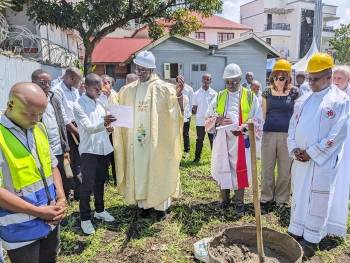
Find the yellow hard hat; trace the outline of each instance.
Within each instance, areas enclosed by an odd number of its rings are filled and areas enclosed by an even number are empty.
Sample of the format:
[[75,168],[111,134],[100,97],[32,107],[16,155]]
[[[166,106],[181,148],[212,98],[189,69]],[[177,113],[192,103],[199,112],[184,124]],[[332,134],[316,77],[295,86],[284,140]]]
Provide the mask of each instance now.
[[314,54],[309,61],[308,64],[306,72],[309,73],[316,73],[324,70],[329,69],[334,67],[334,63],[332,58],[329,54],[325,53],[316,53],[318,54]]
[[273,68],[272,72],[275,71],[283,71],[292,72],[292,68],[290,63],[285,59],[280,59],[280,60],[276,62]]

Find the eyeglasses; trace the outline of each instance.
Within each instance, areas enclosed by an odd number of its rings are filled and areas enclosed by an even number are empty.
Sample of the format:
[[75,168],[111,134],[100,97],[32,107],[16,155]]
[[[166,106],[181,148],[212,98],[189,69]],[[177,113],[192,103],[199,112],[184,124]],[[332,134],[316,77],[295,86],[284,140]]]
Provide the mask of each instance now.
[[315,82],[316,83],[317,82],[325,76],[329,75],[329,73],[323,75],[320,77],[319,77],[309,78],[311,77],[307,78],[308,83],[309,82]]
[[37,83],[39,83],[39,84],[44,86],[48,85],[51,86],[52,81],[42,81],[38,80]]
[[235,80],[237,81],[225,81],[225,82],[227,86],[231,85],[235,85],[241,81],[239,80]]
[[140,73],[144,74],[150,71],[147,69],[148,70],[135,69],[135,73]]
[[284,77],[278,77],[277,76],[273,77],[273,80],[276,81],[278,80],[282,82],[286,80],[286,78]]

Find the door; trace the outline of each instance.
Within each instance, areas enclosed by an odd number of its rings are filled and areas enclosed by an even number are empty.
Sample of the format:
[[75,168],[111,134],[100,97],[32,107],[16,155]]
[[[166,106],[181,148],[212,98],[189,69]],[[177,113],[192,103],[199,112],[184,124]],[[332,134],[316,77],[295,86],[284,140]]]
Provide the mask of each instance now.
[[272,14],[267,14],[267,30],[268,30],[272,29]]
[[201,79],[203,75],[207,72],[207,64],[203,63],[191,63],[191,75],[190,84],[194,91],[198,90],[201,87],[202,83]]

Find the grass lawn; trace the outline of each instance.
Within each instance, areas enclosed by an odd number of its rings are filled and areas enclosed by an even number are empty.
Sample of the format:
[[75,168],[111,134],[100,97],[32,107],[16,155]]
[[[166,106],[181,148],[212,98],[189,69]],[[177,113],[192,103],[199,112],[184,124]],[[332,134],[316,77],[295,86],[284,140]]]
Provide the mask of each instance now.
[[[206,139],[201,161],[198,165],[193,165],[195,145],[195,133],[194,118],[192,118],[191,127],[191,154],[188,159],[182,161],[180,170],[183,193],[183,197],[173,202],[169,210],[168,217],[165,221],[157,223],[154,213],[150,218],[136,221],[135,214],[138,209],[136,205],[129,205],[125,204],[122,197],[118,195],[116,188],[111,185],[107,185],[105,195],[106,208],[116,219],[114,223],[108,223],[93,221],[97,233],[90,236],[84,236],[80,226],[78,203],[74,202],[69,208],[68,217],[69,225],[61,229],[61,248],[58,262],[126,262],[139,263],[147,262],[151,263],[162,262],[196,262],[193,255],[193,244],[202,238],[216,235],[226,228],[237,225],[255,224],[254,211],[252,201],[252,189],[246,189],[245,201],[246,205],[246,211],[244,215],[237,214],[232,206],[224,211],[215,211],[214,206],[219,200],[219,189],[210,174],[210,149],[208,140]],[[320,246],[321,250],[309,262],[350,262],[350,231],[346,238],[341,238],[329,236],[324,239]],[[290,207],[279,210],[272,206],[262,210],[262,225],[284,232],[288,230]],[[347,224],[350,228],[350,220]]]

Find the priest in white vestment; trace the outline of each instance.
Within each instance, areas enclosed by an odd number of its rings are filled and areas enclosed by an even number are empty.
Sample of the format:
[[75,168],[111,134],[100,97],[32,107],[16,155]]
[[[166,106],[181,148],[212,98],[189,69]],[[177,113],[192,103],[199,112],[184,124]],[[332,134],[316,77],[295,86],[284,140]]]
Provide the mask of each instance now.
[[[347,225],[349,208],[349,198],[350,176],[349,170],[350,168],[350,141],[349,130],[344,144],[343,157],[339,165],[338,172],[331,211],[327,224],[328,232],[334,234],[341,236],[346,236],[347,230]],[[348,84],[350,79],[350,66],[341,66],[333,69],[333,84],[346,93],[350,98],[350,85]]]
[[290,122],[287,142],[290,155],[294,157],[292,172],[294,186],[291,207],[291,217],[288,231],[295,239],[299,241],[307,258],[313,256],[318,244],[327,234],[332,232],[328,225],[337,178],[338,167],[342,159],[344,142],[348,131],[349,113],[350,105],[348,96],[332,84],[332,74],[333,60],[328,54],[319,53],[312,56],[308,64],[309,82],[312,92],[307,93],[298,99],[294,107],[294,112]]
[[249,178],[251,177],[250,154],[250,147],[247,126],[247,121],[253,119],[255,120],[257,135],[259,140],[261,137],[262,111],[258,99],[252,91],[240,85],[242,72],[239,66],[233,63],[228,65],[225,69],[223,77],[225,80],[226,89],[218,93],[210,105],[206,114],[206,130],[213,133],[216,129],[216,136],[213,145],[211,164],[211,172],[213,177],[218,183],[221,189],[220,194],[223,201],[216,205],[216,209],[225,209],[231,201],[230,196],[230,190],[234,190],[235,194],[232,200],[238,213],[244,213],[244,188],[249,186]]
[[124,196],[126,204],[138,204],[139,210],[137,214],[137,220],[148,216],[152,207],[157,211],[157,221],[163,221],[167,215],[167,210],[170,206],[172,197],[179,197],[180,193],[179,167],[182,154],[181,138],[183,123],[183,111],[187,104],[187,97],[182,94],[184,83],[184,78],[180,75],[176,86],[161,80],[153,72],[155,66],[155,58],[151,52],[141,51],[134,60],[139,79],[121,88],[116,99],[116,104],[130,106],[134,109],[133,129],[116,127],[113,133],[113,144],[115,151],[118,193]]

